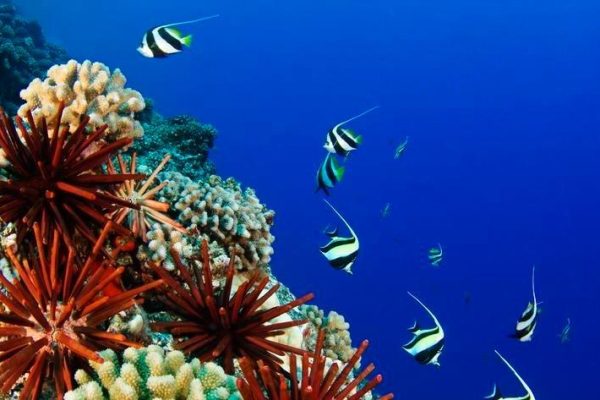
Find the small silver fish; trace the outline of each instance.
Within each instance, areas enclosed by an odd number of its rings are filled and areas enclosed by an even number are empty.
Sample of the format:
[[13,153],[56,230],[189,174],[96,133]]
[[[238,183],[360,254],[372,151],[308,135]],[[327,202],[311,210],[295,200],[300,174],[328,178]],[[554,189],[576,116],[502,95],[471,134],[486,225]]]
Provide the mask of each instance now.
[[561,344],[563,344],[567,343],[571,341],[571,322],[570,318],[567,318],[567,321],[561,332],[558,336],[560,340]]
[[406,136],[403,142],[399,144],[395,151],[394,159],[399,159],[404,153],[408,144],[409,138],[410,137]]
[[387,202],[381,212],[381,217],[384,218],[388,217],[390,215],[391,211],[391,204],[388,202]]

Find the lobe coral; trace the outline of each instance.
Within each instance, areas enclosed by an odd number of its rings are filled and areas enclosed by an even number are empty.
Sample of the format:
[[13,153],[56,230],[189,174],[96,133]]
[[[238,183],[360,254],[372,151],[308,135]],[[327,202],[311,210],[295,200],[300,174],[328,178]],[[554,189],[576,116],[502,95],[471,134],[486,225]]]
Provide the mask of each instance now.
[[139,344],[129,341],[123,334],[106,332],[101,325],[112,316],[135,305],[137,295],[163,284],[160,279],[111,297],[104,295],[101,291],[123,273],[123,267],[112,270],[108,262],[102,262],[98,257],[107,237],[114,226],[112,222],[107,223],[95,244],[92,251],[83,263],[79,263],[76,251],[63,245],[57,228],[53,229],[50,245],[44,245],[41,226],[36,221],[33,225],[36,246],[29,249],[28,255],[20,260],[10,248],[6,248],[5,252],[19,276],[11,282],[0,273],[0,282],[6,293],[0,293],[0,302],[4,309],[0,313],[0,391],[6,393],[19,382],[24,382],[19,395],[19,399],[38,399],[44,383],[53,381],[57,398],[62,399],[65,391],[73,389],[72,373],[80,361],[86,360],[101,363],[105,360],[95,352],[106,348],[122,349]]
[[181,284],[162,268],[150,262],[151,268],[162,278],[169,290],[163,293],[162,300],[169,309],[180,318],[180,321],[153,323],[153,329],[159,331],[167,331],[173,335],[176,340],[175,348],[198,357],[202,361],[210,361],[222,357],[222,364],[226,373],[230,374],[234,373],[234,359],[244,357],[256,361],[260,360],[274,370],[282,370],[282,356],[288,353],[303,355],[307,351],[271,339],[284,334],[286,329],[305,324],[307,320],[290,320],[277,323],[274,319],[309,301],[315,296],[311,293],[285,304],[264,309],[260,309],[279,289],[278,283],[263,293],[269,281],[268,277],[260,278],[259,272],[255,272],[248,281],[243,282],[235,291],[232,290],[234,271],[234,257],[231,257],[223,289],[217,294],[213,288],[213,281],[208,251],[208,242],[204,240],[201,247],[202,271],[193,263],[188,267],[183,265],[176,251],[170,252],[185,285]]
[[[140,208],[114,194],[114,185],[141,178],[145,175],[132,173],[116,173],[104,169],[106,161],[117,151],[131,144],[133,138],[123,138],[108,145],[100,139],[107,127],[103,126],[88,132],[89,116],[84,116],[75,132],[70,134],[67,126],[60,128],[64,105],[62,102],[52,122],[42,118],[38,125],[30,112],[25,113],[29,129],[21,117],[15,117],[16,125],[0,108],[0,145],[9,164],[4,169],[8,179],[0,181],[0,218],[5,222],[15,222],[17,229],[17,243],[21,243],[36,221],[39,225],[45,244],[56,229],[69,248],[74,248],[73,236],[76,231],[92,243],[97,240],[93,227],[103,227],[109,220],[104,214],[119,207]],[[121,235],[128,235],[130,231],[118,225],[112,225]]]

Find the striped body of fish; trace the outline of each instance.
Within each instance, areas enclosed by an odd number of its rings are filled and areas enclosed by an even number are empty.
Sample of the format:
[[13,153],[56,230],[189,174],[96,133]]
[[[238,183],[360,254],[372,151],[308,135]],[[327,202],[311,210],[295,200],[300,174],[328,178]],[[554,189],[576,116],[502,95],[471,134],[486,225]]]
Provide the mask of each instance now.
[[362,142],[362,137],[351,130],[342,126],[365,115],[378,108],[380,106],[375,106],[359,114],[339,123],[329,130],[326,137],[326,141],[323,147],[330,153],[345,157],[351,152],[357,149]]
[[175,26],[194,23],[218,17],[218,15],[201,18],[195,20],[173,23],[156,27],[149,30],[144,34],[141,44],[137,49],[139,53],[148,58],[164,58],[170,55],[178,53],[182,51],[184,46],[189,47],[192,42],[192,35],[188,35],[184,36]]
[[362,142],[362,137],[349,129],[343,128],[338,124],[330,130],[327,134],[326,142],[324,147],[328,152],[337,154],[345,157],[352,151],[356,150]]
[[435,327],[430,329],[421,329],[416,321],[413,326],[408,331],[413,334],[413,337],[407,344],[403,345],[404,350],[408,352],[418,362],[425,365],[429,364],[439,366],[439,359],[445,343],[445,337],[443,329],[440,324],[435,315],[415,296],[409,292],[407,293],[422,306],[431,317],[435,323]]
[[529,302],[525,310],[517,322],[514,334],[511,336],[522,342],[532,341],[532,336],[537,325],[539,311],[535,290],[535,266],[532,272],[532,289],[533,301]]
[[432,266],[438,267],[443,260],[443,250],[441,244],[438,244],[438,246],[433,248],[429,249],[428,254],[428,258]]
[[341,181],[345,172],[345,168],[339,165],[333,154],[328,153],[324,161],[317,172],[316,180],[317,186],[317,191],[322,190],[328,195],[330,194],[328,189],[332,189],[337,183]]
[[530,388],[527,384],[506,359],[497,351],[495,352],[498,356],[507,366],[510,369],[526,391],[525,395],[517,397],[505,397],[504,398],[497,385],[494,385],[493,389],[491,394],[485,397],[485,399],[492,400],[535,400],[535,397]]
[[332,267],[339,270],[342,270],[352,275],[352,267],[358,255],[360,246],[358,238],[353,230],[346,220],[342,216],[330,203],[325,200],[329,207],[333,210],[346,226],[351,235],[350,237],[343,237],[338,235],[338,229],[336,228],[332,231],[326,233],[330,237],[330,241],[324,246],[320,248],[321,253],[325,256]]

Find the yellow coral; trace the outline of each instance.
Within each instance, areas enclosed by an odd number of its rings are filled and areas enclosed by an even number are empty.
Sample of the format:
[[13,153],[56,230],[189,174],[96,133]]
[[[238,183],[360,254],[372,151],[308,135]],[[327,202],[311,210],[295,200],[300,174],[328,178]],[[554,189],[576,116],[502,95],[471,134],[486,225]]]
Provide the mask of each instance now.
[[88,114],[90,118],[90,126],[94,128],[104,124],[108,124],[107,140],[111,141],[126,137],[140,137],[143,133],[143,129],[140,123],[134,119],[134,113],[142,111],[145,107],[144,99],[139,92],[125,87],[126,79],[118,68],[112,72],[104,64],[87,60],[80,64],[76,60],[71,60],[66,64],[52,66],[47,73],[47,77],[44,81],[37,79],[31,82],[27,88],[21,91],[20,96],[26,103],[20,107],[18,112],[20,116],[25,117],[28,111],[32,112],[35,121],[39,122],[43,116],[50,121],[55,115],[61,101],[65,103],[62,124],[69,127],[70,132],[74,132],[77,128],[83,115]]

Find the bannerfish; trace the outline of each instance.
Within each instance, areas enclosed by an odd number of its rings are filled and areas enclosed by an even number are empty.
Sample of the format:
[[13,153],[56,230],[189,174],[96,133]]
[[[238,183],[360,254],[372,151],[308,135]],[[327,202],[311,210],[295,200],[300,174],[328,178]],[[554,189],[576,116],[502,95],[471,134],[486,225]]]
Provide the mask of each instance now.
[[329,207],[333,210],[346,226],[351,235],[350,237],[339,236],[337,228],[325,233],[330,237],[330,241],[324,246],[320,248],[321,253],[326,257],[332,267],[339,270],[342,270],[350,274],[353,273],[351,269],[359,253],[359,241],[357,236],[349,224],[339,212],[326,200],[324,200]]
[[495,383],[491,394],[485,397],[486,399],[493,400],[535,400],[535,397],[530,388],[527,384],[511,365],[499,352],[495,350],[495,352],[498,356],[507,366],[513,373],[517,378],[527,393],[525,395],[517,397],[503,397],[497,385]]
[[328,153],[323,163],[317,172],[317,176],[316,179],[317,183],[317,187],[316,191],[323,190],[329,196],[329,189],[333,188],[337,183],[341,181],[345,172],[345,168],[339,165],[337,161],[334,156],[330,153]]
[[533,301],[528,303],[526,310],[522,314],[517,323],[515,333],[511,336],[522,342],[532,341],[531,340],[537,324],[538,316],[538,304],[536,299],[535,286],[535,265],[532,270],[532,287]]
[[428,258],[432,266],[438,267],[443,260],[443,250],[441,244],[440,245],[439,242],[437,247],[430,248],[428,252]]
[[399,144],[395,151],[394,159],[399,159],[404,153],[408,144],[409,138],[408,136],[407,136],[402,143]]
[[181,52],[184,46],[189,47],[192,42],[192,35],[188,35],[184,36],[175,26],[194,23],[218,17],[220,15],[214,15],[184,22],[173,23],[152,28],[145,33],[141,43],[137,50],[142,56],[149,58],[164,58],[170,55]]
[[337,154],[344,157],[348,155],[352,151],[356,150],[362,142],[362,137],[351,130],[341,127],[344,125],[367,114],[376,109],[380,106],[375,106],[351,118],[341,122],[336,125],[327,132],[326,142],[323,147],[329,152]]
[[402,347],[417,360],[420,364],[440,366],[439,359],[445,343],[444,331],[436,317],[418,298],[408,291],[407,293],[421,305],[432,318],[436,326],[430,329],[421,329],[416,321],[411,328],[407,330],[414,335],[411,341]]

